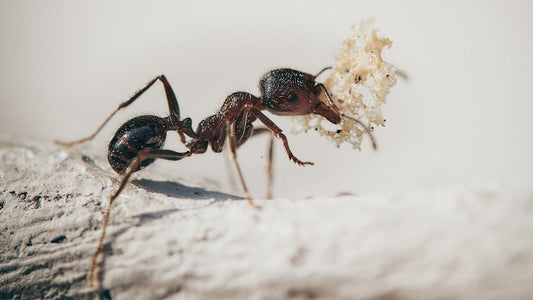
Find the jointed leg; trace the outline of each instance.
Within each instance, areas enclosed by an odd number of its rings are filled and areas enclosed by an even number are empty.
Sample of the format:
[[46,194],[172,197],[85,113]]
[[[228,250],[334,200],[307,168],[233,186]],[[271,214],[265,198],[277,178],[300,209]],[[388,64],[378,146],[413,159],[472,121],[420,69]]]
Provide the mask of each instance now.
[[266,194],[267,199],[272,199],[273,191],[273,166],[272,168],[273,162],[273,158],[274,156],[273,151],[274,139],[273,135],[271,135],[269,145],[268,155],[267,162],[267,196]]
[[66,147],[70,147],[74,145],[79,144],[92,139],[96,136],[112,117],[120,110],[128,106],[132,103],[148,89],[158,80],[159,80],[163,83],[165,90],[170,113],[171,115],[175,115],[179,120],[180,115],[176,97],[169,83],[164,75],[161,75],[156,77],[150,81],[143,87],[137,91],[128,99],[119,105],[104,121],[97,129],[94,133],[87,137],[76,141],[67,142],[61,141],[55,141],[56,144]]
[[302,161],[295,157],[289,147],[288,142],[286,136],[282,132],[282,130],[265,115],[257,109],[251,106],[250,110],[260,121],[272,131],[274,135],[281,139],[283,143],[288,156],[292,160],[297,164],[302,166],[305,165],[313,165],[313,163],[306,161]]
[[271,130],[267,128],[255,128],[251,136],[255,136],[261,134],[266,133],[270,135],[270,139],[268,148],[267,153],[267,160],[266,164],[267,176],[267,193],[266,198],[271,200],[272,196],[273,182],[273,171],[272,167],[273,161],[273,151],[274,137]]
[[226,143],[224,147],[225,147],[223,151],[224,153],[223,158],[224,156],[224,163],[227,175],[229,187],[231,192],[238,193],[239,189],[237,186],[237,184],[233,165],[233,161],[231,157],[232,156],[229,143]]
[[233,162],[234,162],[239,178],[241,182],[244,193],[245,193],[246,199],[252,207],[256,209],[260,209],[261,208],[254,204],[245,183],[240,167],[237,161],[236,152],[236,139],[234,127],[229,121],[226,121],[226,126],[228,134],[229,144]]
[[[120,194],[126,185],[132,174],[143,161],[149,158],[159,158],[169,160],[179,160],[192,154],[193,153],[189,151],[181,153],[170,150],[153,150],[151,151],[141,152],[131,164],[124,174],[125,174],[118,189],[111,197],[104,216],[104,221],[102,230],[96,250],[92,258],[89,274],[88,282],[88,286],[92,288],[95,279],[96,273],[95,273],[97,261],[99,256],[102,252],[103,248],[103,244],[105,237],[112,205],[114,201]],[[97,279],[97,290],[101,288],[101,282]]]

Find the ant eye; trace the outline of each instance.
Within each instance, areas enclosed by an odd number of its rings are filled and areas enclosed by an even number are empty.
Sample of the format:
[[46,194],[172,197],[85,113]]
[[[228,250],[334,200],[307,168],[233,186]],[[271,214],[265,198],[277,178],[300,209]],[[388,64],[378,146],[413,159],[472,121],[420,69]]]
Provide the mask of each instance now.
[[291,94],[288,97],[288,101],[291,103],[297,103],[299,99],[297,94],[293,94],[295,93]]

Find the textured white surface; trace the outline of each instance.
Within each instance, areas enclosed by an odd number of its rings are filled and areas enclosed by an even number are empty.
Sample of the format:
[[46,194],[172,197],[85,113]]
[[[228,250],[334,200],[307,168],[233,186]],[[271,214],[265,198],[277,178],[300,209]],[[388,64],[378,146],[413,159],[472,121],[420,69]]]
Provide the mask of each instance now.
[[[533,180],[451,187],[414,192],[350,196],[256,200],[264,209],[256,211],[238,197],[187,185],[180,181],[155,174],[149,168],[138,175],[135,184],[129,184],[114,206],[102,264],[103,296],[115,299],[166,299],[195,298],[282,299],[287,298],[414,299],[443,298],[476,299],[524,299],[533,297],[533,217]],[[24,143],[3,139],[0,148],[0,299],[18,296],[29,298],[69,296],[89,299],[97,294],[85,287],[90,258],[99,236],[103,209],[110,194],[117,188],[118,180],[98,155],[84,156],[84,146],[67,151],[43,142]]]

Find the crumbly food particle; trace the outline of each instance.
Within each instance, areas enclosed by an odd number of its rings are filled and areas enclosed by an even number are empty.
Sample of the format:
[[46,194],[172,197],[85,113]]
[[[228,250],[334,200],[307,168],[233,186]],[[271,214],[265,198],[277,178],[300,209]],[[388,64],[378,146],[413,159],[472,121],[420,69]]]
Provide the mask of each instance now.
[[[370,21],[364,21],[353,27],[351,36],[343,42],[335,57],[335,65],[328,79],[324,83],[333,101],[341,113],[357,119],[371,128],[378,125],[383,126],[385,122],[380,108],[385,102],[391,88],[396,84],[395,67],[392,63],[384,61],[382,57],[382,52],[385,47],[390,47],[392,43],[389,38],[378,38],[378,30],[372,27]],[[318,115],[311,114],[303,116],[294,117],[294,127],[293,132],[298,133],[313,129],[333,142],[339,147],[344,142],[350,143],[356,149],[360,150],[363,137],[366,132],[364,128],[349,118],[342,118],[341,123],[333,128],[326,119]]]

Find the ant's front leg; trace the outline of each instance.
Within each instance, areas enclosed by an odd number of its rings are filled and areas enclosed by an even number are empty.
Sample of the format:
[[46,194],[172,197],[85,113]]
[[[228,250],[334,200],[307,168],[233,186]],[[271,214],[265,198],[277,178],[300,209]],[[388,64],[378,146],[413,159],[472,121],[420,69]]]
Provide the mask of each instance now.
[[[193,153],[189,151],[181,153],[170,150],[159,149],[157,150],[153,150],[140,152],[136,158],[132,162],[126,171],[125,171],[119,187],[115,193],[110,198],[107,209],[104,216],[104,221],[101,234],[99,240],[98,245],[92,259],[89,273],[88,284],[89,287],[93,287],[93,283],[95,279],[96,273],[95,272],[98,258],[103,249],[103,244],[105,237],[113,202],[120,194],[128,182],[130,177],[146,159],[156,158],[175,161],[192,155]],[[101,285],[100,280],[97,280],[97,289],[100,289]]]
[[[65,147],[70,147],[74,145],[79,144],[92,139],[96,136],[114,115],[120,110],[128,106],[132,103],[147,90],[158,80],[162,81],[166,94],[167,101],[169,108],[170,114],[176,117],[179,121],[180,115],[179,108],[176,97],[168,81],[164,75],[159,75],[147,83],[147,84],[137,91],[129,98],[118,106],[104,121],[97,129],[96,131],[89,136],[76,141],[67,142],[63,141],[54,141],[54,143]],[[184,144],[185,138],[182,132],[179,132],[180,138]]]
[[293,161],[297,164],[302,166],[307,165],[313,165],[313,162],[306,161],[302,161],[295,157],[289,147],[288,142],[286,136],[282,132],[282,131],[276,124],[260,111],[254,107],[250,107],[249,109],[254,115],[256,117],[266,126],[272,131],[274,135],[281,139],[283,143],[288,156]]

